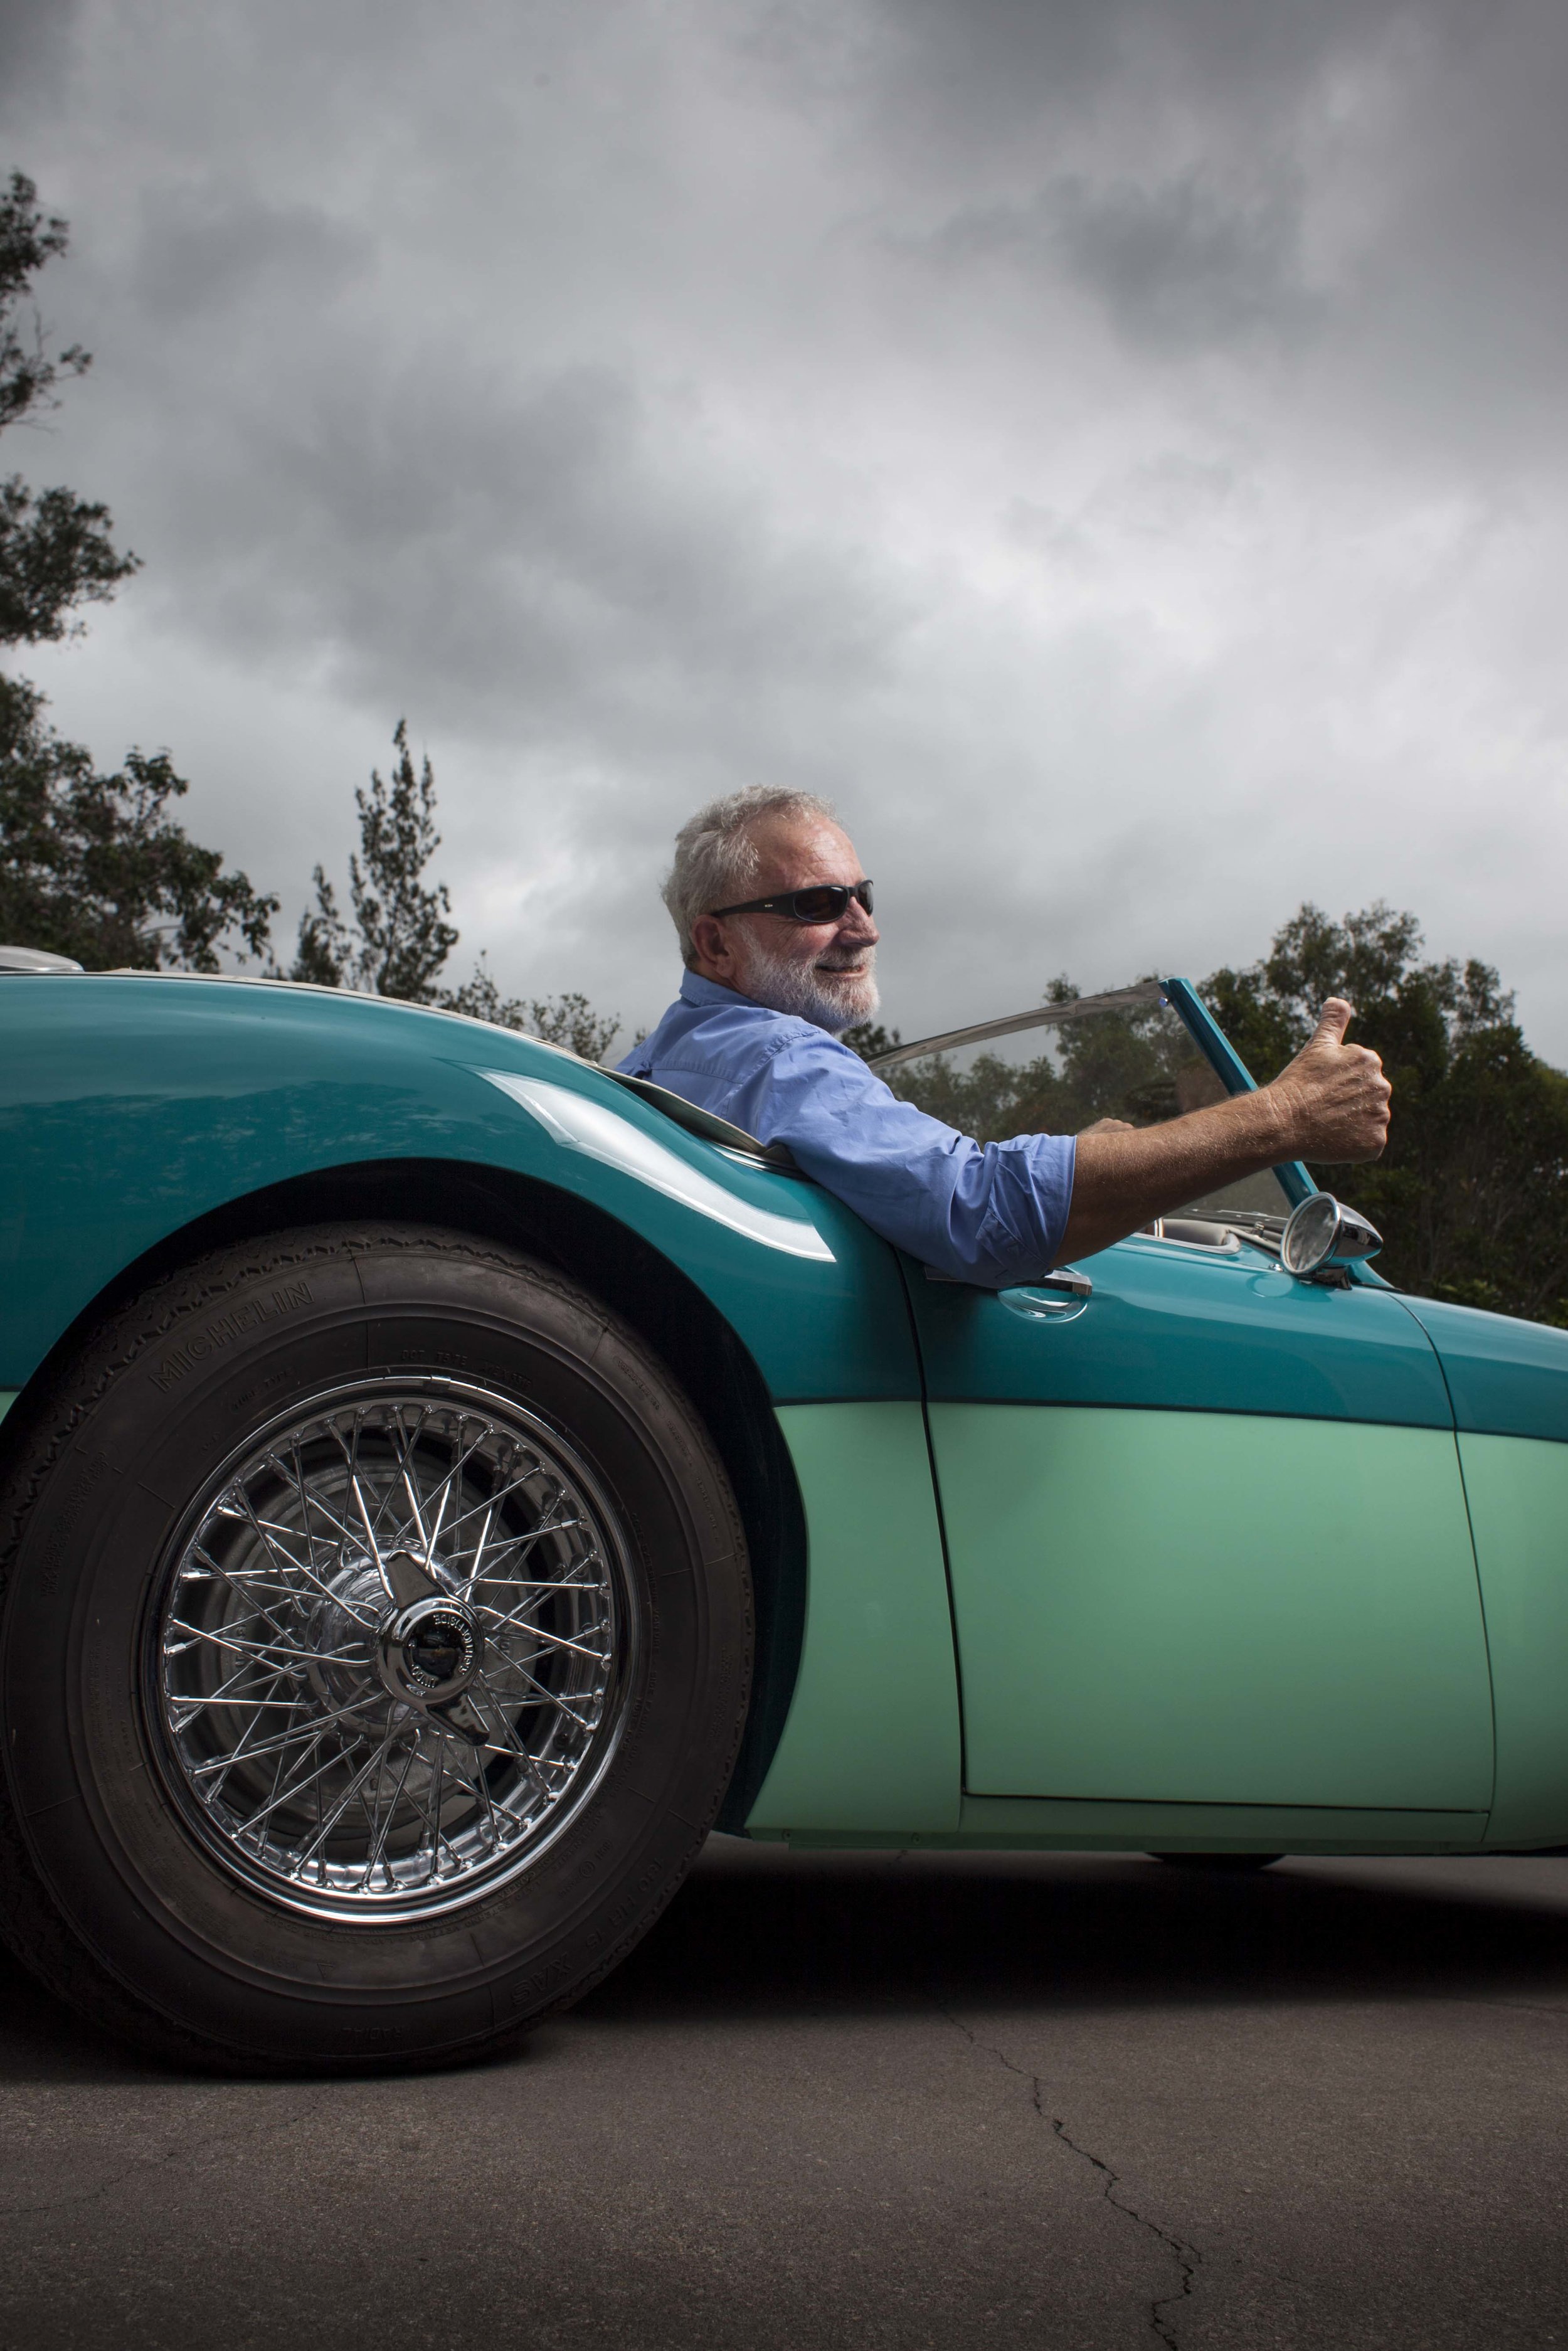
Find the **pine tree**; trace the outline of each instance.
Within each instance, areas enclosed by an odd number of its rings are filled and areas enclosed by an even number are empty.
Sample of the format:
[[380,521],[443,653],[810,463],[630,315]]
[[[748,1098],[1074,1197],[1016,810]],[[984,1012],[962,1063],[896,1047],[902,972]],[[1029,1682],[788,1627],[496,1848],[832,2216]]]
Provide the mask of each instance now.
[[416,777],[404,719],[400,718],[392,737],[397,758],[389,780],[372,768],[370,788],[356,789],[361,846],[349,863],[353,928],[342,919],[333,887],[319,864],[313,872],[315,903],[301,920],[292,977],[423,1004],[439,1000],[435,981],[460,934],[449,921],[450,899],[444,883],[426,884],[423,872],[441,841],[434,824],[434,780],[428,756]]
[[350,919],[344,919],[334,886],[319,864],[313,870],[313,902],[301,919],[291,978],[439,1007],[540,1037],[591,1060],[603,1060],[620,1029],[619,1018],[600,1016],[580,992],[528,1000],[505,997],[482,956],[470,980],[453,989],[437,984],[457,939],[446,885],[427,881],[426,871],[442,838],[434,826],[435,783],[428,755],[416,773],[402,718],[392,735],[397,758],[389,780],[373,768],[369,789],[356,789],[361,848],[350,860]]

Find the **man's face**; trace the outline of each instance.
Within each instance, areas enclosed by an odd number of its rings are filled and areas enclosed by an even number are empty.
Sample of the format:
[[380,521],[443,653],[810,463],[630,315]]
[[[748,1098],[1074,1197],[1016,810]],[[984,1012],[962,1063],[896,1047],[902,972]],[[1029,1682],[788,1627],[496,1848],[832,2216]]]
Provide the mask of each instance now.
[[[699,917],[693,928],[701,973],[776,1009],[796,1014],[835,1034],[876,1014],[879,1000],[873,968],[879,933],[871,916],[852,897],[839,921],[808,925],[774,913]],[[839,827],[820,818],[775,818],[760,821],[749,834],[759,859],[754,878],[744,888],[747,900],[774,895],[824,883],[858,883],[864,876],[853,845]]]

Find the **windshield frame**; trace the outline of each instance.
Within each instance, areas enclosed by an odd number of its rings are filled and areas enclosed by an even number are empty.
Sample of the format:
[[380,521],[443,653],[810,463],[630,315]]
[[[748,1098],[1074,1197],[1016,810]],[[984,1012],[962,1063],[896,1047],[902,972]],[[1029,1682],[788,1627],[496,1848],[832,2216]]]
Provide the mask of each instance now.
[[[917,1040],[874,1057],[868,1065],[879,1074],[915,1058],[956,1050],[1005,1036],[1140,1004],[1165,1003],[1174,1011],[1231,1097],[1257,1090],[1258,1084],[1189,980],[1176,978],[1145,980],[1127,988],[1037,1005],[1025,1011]],[[1289,1162],[1276,1165],[1273,1171],[1293,1207],[1318,1190],[1303,1163]]]

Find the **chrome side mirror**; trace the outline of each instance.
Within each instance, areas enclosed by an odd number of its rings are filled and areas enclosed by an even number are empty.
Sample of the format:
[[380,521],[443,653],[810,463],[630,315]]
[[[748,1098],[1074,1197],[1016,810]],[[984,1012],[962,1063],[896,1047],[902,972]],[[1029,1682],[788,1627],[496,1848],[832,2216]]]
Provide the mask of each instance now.
[[1281,1262],[1291,1274],[1301,1280],[1375,1255],[1382,1246],[1382,1237],[1364,1217],[1346,1207],[1332,1195],[1318,1192],[1300,1202],[1287,1221],[1281,1244]]

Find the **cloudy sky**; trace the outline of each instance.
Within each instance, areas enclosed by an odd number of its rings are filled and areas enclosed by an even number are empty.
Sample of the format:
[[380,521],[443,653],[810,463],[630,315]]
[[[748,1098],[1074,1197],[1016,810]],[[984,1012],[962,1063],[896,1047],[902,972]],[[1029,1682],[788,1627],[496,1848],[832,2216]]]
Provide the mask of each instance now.
[[43,281],[49,320],[98,355],[50,434],[11,435],[5,461],[107,499],[146,569],[79,645],[29,657],[65,728],[115,762],[130,742],[169,747],[193,784],[186,821],[298,909],[311,864],[345,862],[352,795],[402,715],[435,765],[463,973],[481,946],[510,989],[580,988],[631,1023],[656,1016],[676,976],[656,886],[674,824],[715,789],[779,778],[833,794],[881,887],[885,1010],[908,1033],[1030,1002],[1064,968],[1087,987],[1255,956],[1303,896],[1340,912],[1381,895],[1422,915],[1432,948],[1497,961],[1540,1049],[1567,1060],[1568,726],[1568,9],[1552,0],[0,0],[0,154],[72,221],[73,253]]

